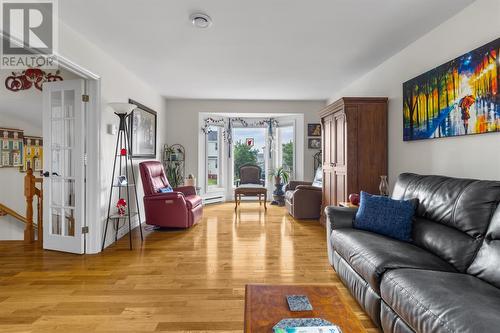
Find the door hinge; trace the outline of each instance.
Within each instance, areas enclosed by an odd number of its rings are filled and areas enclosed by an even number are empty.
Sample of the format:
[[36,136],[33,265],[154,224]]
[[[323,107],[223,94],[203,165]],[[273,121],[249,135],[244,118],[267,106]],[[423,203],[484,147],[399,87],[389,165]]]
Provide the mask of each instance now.
[[89,228],[88,226],[84,226],[83,228],[82,226],[82,234],[88,234],[89,232]]
[[87,159],[88,161],[87,154],[88,153],[84,153],[83,160],[85,167],[87,164]]
[[89,102],[89,95],[83,94],[82,97],[82,101],[85,102]]

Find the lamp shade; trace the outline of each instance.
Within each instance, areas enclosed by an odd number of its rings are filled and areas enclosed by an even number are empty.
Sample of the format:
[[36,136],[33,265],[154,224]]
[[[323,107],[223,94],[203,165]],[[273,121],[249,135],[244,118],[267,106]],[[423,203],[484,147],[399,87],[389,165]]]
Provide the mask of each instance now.
[[115,113],[120,114],[127,114],[133,111],[137,106],[133,104],[120,102],[114,102],[108,104],[114,111]]

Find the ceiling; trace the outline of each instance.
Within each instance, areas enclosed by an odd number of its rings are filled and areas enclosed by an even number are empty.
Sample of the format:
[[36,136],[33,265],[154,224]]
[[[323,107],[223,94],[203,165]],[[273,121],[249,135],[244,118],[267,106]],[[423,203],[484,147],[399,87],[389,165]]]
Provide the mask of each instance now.
[[[65,0],[59,2],[60,17],[65,23],[81,33],[167,97],[190,98],[306,100],[328,98],[337,90],[359,77],[458,12],[475,0],[231,0]],[[204,30],[192,27],[189,15],[197,10],[212,16],[213,26]]]

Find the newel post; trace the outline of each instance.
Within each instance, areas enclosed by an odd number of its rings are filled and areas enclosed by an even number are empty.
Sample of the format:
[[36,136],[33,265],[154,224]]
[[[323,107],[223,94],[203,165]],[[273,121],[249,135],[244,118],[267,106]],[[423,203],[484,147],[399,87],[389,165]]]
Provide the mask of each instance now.
[[24,232],[24,239],[25,243],[30,243],[34,242],[34,237],[33,214],[33,198],[35,190],[35,178],[33,175],[33,171],[30,167],[27,171],[24,181],[24,192],[26,199],[26,217],[27,221]]

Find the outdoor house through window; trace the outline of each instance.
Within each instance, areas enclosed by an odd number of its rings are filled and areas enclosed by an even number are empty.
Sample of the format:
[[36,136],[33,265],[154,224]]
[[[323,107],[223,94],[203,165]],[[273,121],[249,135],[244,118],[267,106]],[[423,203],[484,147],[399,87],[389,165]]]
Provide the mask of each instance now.
[[299,114],[234,114],[228,115],[220,113],[205,113],[200,115],[200,123],[201,127],[199,140],[200,144],[199,156],[200,158],[198,179],[202,187],[201,193],[208,200],[233,200],[234,188],[238,186],[240,179],[239,171],[241,166],[247,164],[258,165],[261,169],[260,180],[268,190],[268,200],[272,199],[272,193],[275,189],[274,179],[270,175],[281,167],[289,173],[289,179],[302,179],[304,172],[303,162],[297,165],[297,161],[303,159],[304,152],[303,148],[304,122],[303,116]]
[[221,181],[220,167],[221,157],[221,151],[220,147],[221,141],[221,128],[214,126],[212,126],[209,133],[207,135],[207,150],[206,148],[207,156],[207,186],[209,190],[215,188],[222,186]]

